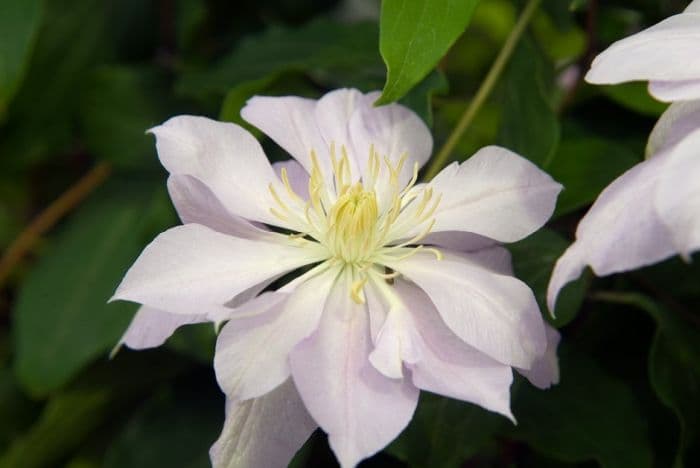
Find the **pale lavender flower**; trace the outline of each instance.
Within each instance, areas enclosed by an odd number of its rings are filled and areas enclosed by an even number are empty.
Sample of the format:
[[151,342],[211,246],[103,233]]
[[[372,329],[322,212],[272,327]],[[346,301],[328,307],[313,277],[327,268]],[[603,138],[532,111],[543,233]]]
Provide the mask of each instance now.
[[657,99],[675,101],[661,117],[651,134],[647,148],[648,159],[632,168],[614,181],[603,191],[577,228],[575,241],[556,263],[548,289],[548,308],[553,311],[560,288],[579,277],[587,264],[599,276],[641,268],[679,254],[686,259],[700,247],[700,59],[700,0],[694,0],[683,13],[672,17],[646,30],[617,42],[595,59],[586,78],[591,83],[615,83],[634,80],[651,80],[649,90]]
[[[218,338],[214,365],[219,384],[227,395],[227,416],[222,435],[210,451],[213,466],[283,467],[318,425],[328,434],[330,444],[342,466],[349,467],[383,448],[399,434],[412,418],[421,389],[468,401],[511,418],[509,392],[514,367],[538,386],[547,387],[558,380],[556,353],[558,332],[544,324],[530,288],[511,275],[509,254],[499,243],[516,241],[535,231],[551,216],[561,186],[528,161],[503,148],[486,147],[462,164],[453,163],[429,183],[417,183],[418,170],[430,157],[433,138],[419,117],[401,105],[372,107],[379,94],[338,89],[317,101],[293,97],[253,97],[241,113],[296,159],[271,166],[255,138],[239,126],[191,116],[176,117],[153,129],[161,161],[170,174],[167,188],[184,224],[162,233],[144,250],[114,295],[143,305],[122,341],[135,348],[158,346],[181,324],[205,321],[226,322]],[[264,291],[274,280],[297,270],[300,275],[275,290]]]
[[700,61],[697,56],[700,49],[700,0],[694,0],[683,13],[671,17],[645,30],[616,42],[595,59],[586,77],[587,81],[594,84],[616,84],[629,81],[649,81],[649,92],[659,100],[669,102],[684,100],[700,99]]

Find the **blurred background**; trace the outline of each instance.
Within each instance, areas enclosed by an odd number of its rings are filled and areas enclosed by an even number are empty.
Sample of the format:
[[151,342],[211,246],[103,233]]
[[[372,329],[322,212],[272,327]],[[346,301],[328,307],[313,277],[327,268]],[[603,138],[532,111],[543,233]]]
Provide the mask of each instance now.
[[[178,222],[165,190],[166,174],[157,161],[153,139],[144,131],[179,113],[197,114],[240,123],[239,110],[252,94],[319,96],[332,88],[382,89],[387,74],[378,50],[380,0],[0,0],[0,371],[0,468],[142,468],[209,467],[207,452],[223,424],[224,404],[211,367],[215,334],[210,324],[183,328],[159,350],[136,352],[125,349],[107,358],[136,310],[130,303],[106,303],[129,265],[156,234]],[[629,468],[700,466],[700,265],[673,259],[650,268],[602,279],[588,275],[566,288],[552,323],[562,330],[561,385],[542,392],[517,379],[512,389],[517,426],[477,407],[424,393],[412,424],[386,451],[361,464],[367,467],[583,467]],[[542,301],[553,263],[572,240],[577,222],[605,185],[643,158],[647,136],[665,106],[649,98],[644,84],[592,88],[580,80],[592,58],[610,43],[684,9],[686,0],[544,0],[497,86],[455,152],[463,160],[484,144],[500,144],[525,155],[566,186],[549,227],[512,247],[516,274],[530,285]],[[439,148],[472,97],[515,22],[523,3],[516,0],[482,0],[468,29],[434,71],[402,100],[430,125]],[[296,467],[336,467],[323,433],[315,433],[292,463]],[[288,158],[278,147],[263,138],[262,143],[272,160]]]

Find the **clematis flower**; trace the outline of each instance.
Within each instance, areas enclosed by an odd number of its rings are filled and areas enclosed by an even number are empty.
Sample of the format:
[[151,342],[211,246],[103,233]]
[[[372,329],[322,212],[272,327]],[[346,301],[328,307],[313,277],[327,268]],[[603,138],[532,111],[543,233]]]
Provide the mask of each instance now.
[[578,225],[575,241],[556,263],[548,288],[548,307],[553,311],[558,293],[564,285],[580,276],[585,266],[589,265],[597,276],[632,270],[655,263],[678,254],[689,260],[691,253],[700,249],[700,135],[700,126],[679,137],[685,119],[697,118],[697,104],[677,108],[677,113],[664,115],[652,134],[649,146],[655,151],[650,158],[627,171],[604,190]]
[[629,170],[610,184],[600,195],[578,226],[575,241],[556,263],[548,288],[548,308],[553,311],[560,288],[579,277],[587,264],[599,276],[641,268],[678,254],[687,260],[700,246],[700,102],[700,63],[697,59],[697,52],[700,48],[700,0],[695,0],[680,14],[669,18],[646,30],[617,42],[595,59],[585,79],[591,83],[612,84],[634,80],[650,80],[649,90],[658,100],[674,101],[657,123],[650,137],[647,149],[648,159]]
[[595,59],[586,77],[587,81],[594,84],[615,84],[630,81],[649,81],[649,92],[658,99],[667,102],[700,99],[700,62],[697,57],[700,46],[700,0],[694,0],[683,13],[671,17],[645,30],[616,42]]
[[399,105],[372,107],[379,94],[338,89],[317,101],[293,97],[254,97],[241,114],[295,158],[271,167],[256,139],[239,126],[191,116],[178,116],[153,129],[161,162],[169,172],[168,189],[184,225],[163,232],[142,252],[113,297],[143,304],[122,341],[135,348],[159,345],[179,325],[203,321],[226,322],[218,337],[214,364],[219,384],[227,396],[227,415],[222,434],[210,451],[213,466],[284,466],[317,426],[324,430],[341,465],[348,468],[385,447],[410,422],[421,389],[471,402],[510,418],[509,390],[514,367],[541,388],[558,381],[556,354],[558,332],[544,324],[530,288],[511,275],[509,254],[499,243],[517,241],[539,228],[551,216],[561,186],[528,161],[503,148],[486,147],[462,164],[453,163],[429,183],[417,183],[418,171],[430,156],[433,141],[427,128],[413,112]]

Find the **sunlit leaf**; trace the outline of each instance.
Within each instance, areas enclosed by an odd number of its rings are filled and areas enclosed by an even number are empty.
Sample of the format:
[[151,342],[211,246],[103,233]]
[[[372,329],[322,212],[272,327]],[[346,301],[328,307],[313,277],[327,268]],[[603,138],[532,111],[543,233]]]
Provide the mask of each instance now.
[[401,98],[430,72],[467,27],[479,0],[383,0],[380,23],[380,51],[387,68],[387,78],[379,103],[389,103]]

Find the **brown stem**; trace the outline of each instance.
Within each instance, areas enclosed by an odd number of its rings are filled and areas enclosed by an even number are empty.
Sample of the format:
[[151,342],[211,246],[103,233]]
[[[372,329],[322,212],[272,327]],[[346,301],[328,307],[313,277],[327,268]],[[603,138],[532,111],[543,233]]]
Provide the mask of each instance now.
[[106,162],[101,162],[94,167],[66,191],[34,218],[30,224],[25,228],[7,249],[0,260],[0,287],[4,284],[16,265],[20,262],[24,255],[34,247],[42,235],[51,228],[62,218],[73,209],[107,178],[111,170],[111,165]]

